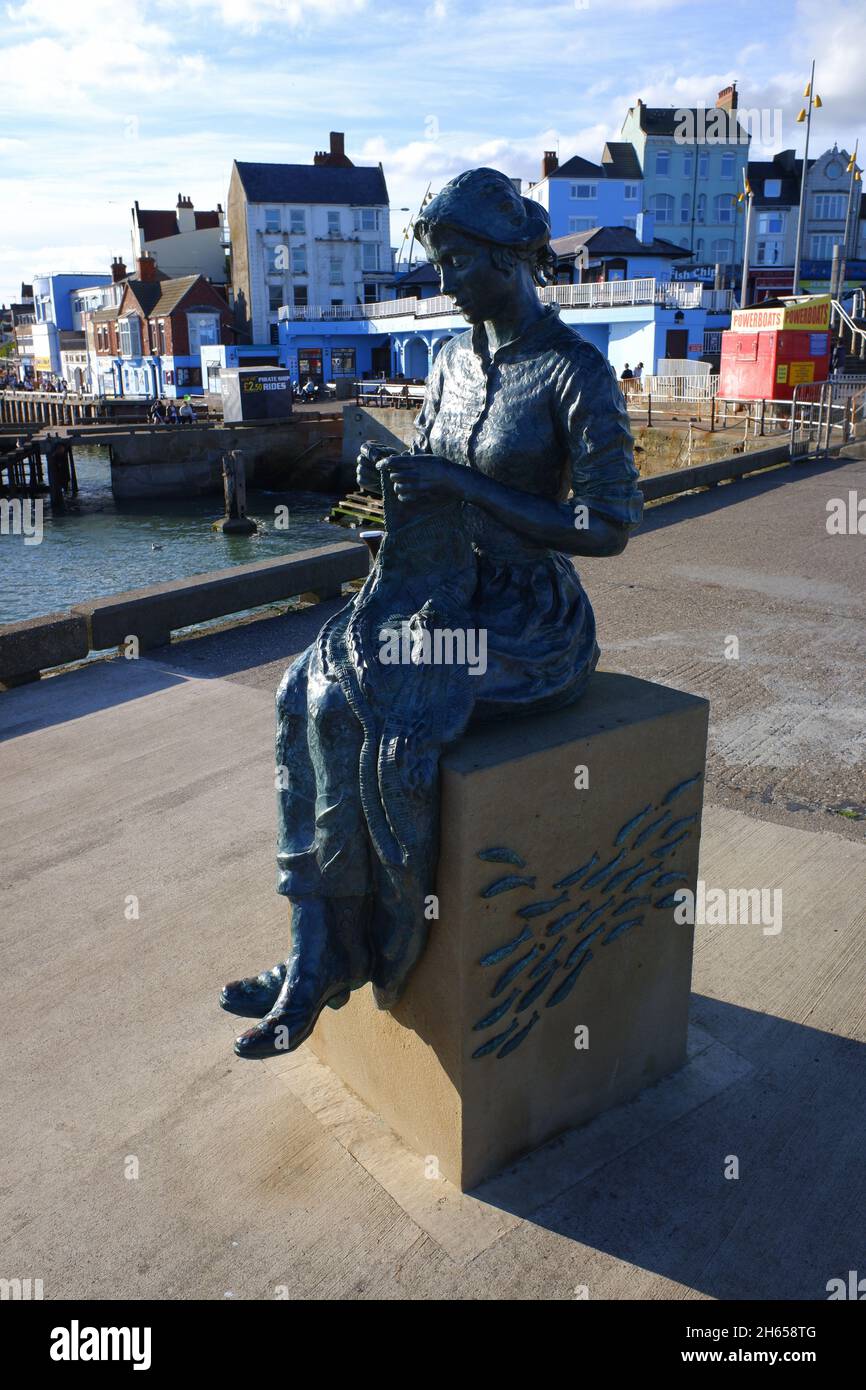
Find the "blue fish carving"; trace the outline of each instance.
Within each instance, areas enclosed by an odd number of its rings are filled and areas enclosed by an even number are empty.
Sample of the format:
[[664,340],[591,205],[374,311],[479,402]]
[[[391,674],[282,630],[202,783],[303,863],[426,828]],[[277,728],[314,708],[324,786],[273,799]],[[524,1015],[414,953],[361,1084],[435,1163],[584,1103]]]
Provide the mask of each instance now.
[[513,1018],[507,1029],[481,1045],[472,1053],[472,1059],[480,1058],[492,1052],[510,1036],[517,1027],[517,1019]]
[[514,1010],[517,1015],[530,1005],[547,987],[553,975],[560,965],[558,960],[545,961],[546,970],[538,980],[524,995]]
[[555,1006],[567,997],[580,974],[592,957],[592,951],[587,951],[581,958],[579,962],[546,1002],[545,1007],[549,1008]]
[[653,876],[657,871],[658,866],[645,870],[634,877],[627,885],[627,891],[638,886],[647,879]]
[[655,879],[652,886],[655,887],[661,887],[676,882],[688,883],[687,875],[680,872],[665,872]]
[[681,818],[673,822],[666,829],[665,834],[672,834],[681,828],[689,825],[696,821],[697,817],[697,813],[693,813],[692,815]]
[[473,1031],[482,1031],[498,1022],[510,1008],[519,993],[519,989],[515,988],[511,994],[499,1005],[473,1025]]
[[503,1046],[497,1054],[497,1059],[501,1059],[517,1048],[524,1040],[541,1016],[536,1012],[522,1030],[507,1042]]
[[583,865],[552,885],[556,889],[569,887],[576,882],[598,862],[599,856],[597,852],[594,852],[591,858]]
[[528,926],[524,926],[521,932],[510,941],[483,956],[479,963],[483,966],[487,966],[497,964],[504,959],[522,943],[532,938],[532,932]]
[[563,892],[560,896],[555,899],[531,904],[525,906],[517,910],[517,915],[526,918],[542,915],[554,909],[568,900],[568,892]]
[[556,919],[547,926],[545,930],[547,935],[552,935],[559,930],[564,929],[580,916],[591,905],[591,899],[585,901],[577,908],[563,915]]
[[662,858],[674,850],[679,843],[689,836],[690,831],[685,831],[673,840],[667,842],[652,850],[652,853],[655,857]]
[[633,848],[636,849],[654,834],[657,828],[665,822],[670,816],[670,811],[665,811],[663,815],[649,825],[636,839]]
[[617,884],[642,867],[644,862],[642,859],[613,874],[603,885],[603,891],[611,890]]
[[488,899],[507,891],[524,886],[534,888],[538,877],[533,876],[508,875],[494,881],[480,892],[482,897]]
[[608,944],[614,940],[620,935],[626,931],[642,923],[645,918],[641,915],[620,923],[615,926],[604,938],[602,944]]
[[617,834],[614,842],[615,846],[621,845],[628,837],[631,832],[650,811],[652,808],[650,803],[645,808],[625,824],[621,828]]
[[551,948],[545,959],[536,964],[529,973],[529,978],[534,978],[546,969],[550,962],[551,957],[554,957],[566,940],[564,934]]
[[613,904],[614,897],[610,896],[607,900],[592,912],[589,915],[581,926],[581,930],[587,927],[607,910]]
[[625,850],[622,850],[617,856],[606,865],[599,869],[582,883],[582,888],[587,888],[592,886],[607,875],[609,871],[615,868],[622,860],[625,856]]
[[511,965],[506,970],[498,980],[491,991],[491,998],[494,998],[505,989],[518,974],[534,959],[542,952],[542,947],[536,943],[529,952]]
[[661,803],[663,806],[669,804],[688,788],[701,779],[703,773],[699,772],[677,784],[667,792]]
[[611,916],[617,916],[640,905],[650,903],[650,895],[640,895],[628,898],[623,903],[613,910]]
[[516,852],[504,847],[494,847],[489,849],[478,852],[477,857],[482,860],[488,862],[509,863],[522,868],[525,867],[525,860]]
[[654,907],[661,909],[667,909],[675,907],[679,905],[679,900],[675,894],[670,894],[658,900],[654,903]]

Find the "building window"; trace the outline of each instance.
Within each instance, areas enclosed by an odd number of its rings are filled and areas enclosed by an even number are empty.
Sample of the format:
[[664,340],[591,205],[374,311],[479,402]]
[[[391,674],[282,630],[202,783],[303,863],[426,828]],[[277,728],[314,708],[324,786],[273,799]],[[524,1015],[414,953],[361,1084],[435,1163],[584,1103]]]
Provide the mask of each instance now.
[[306,275],[307,271],[306,252],[305,247],[296,247],[292,249],[291,258],[291,267],[293,275]]
[[365,271],[377,271],[379,268],[379,244],[375,242],[366,242],[362,244],[362,269]]
[[707,355],[717,354],[721,352],[721,344],[722,334],[720,330],[709,330],[705,329],[703,336],[703,352]]
[[327,214],[327,226],[328,234],[339,234],[341,229],[340,222],[340,215],[339,211],[333,210],[329,210]]
[[356,356],[355,349],[332,349],[331,356],[331,370],[333,378],[342,377],[354,377],[356,373]]
[[688,192],[681,195],[680,216],[681,223],[686,223],[690,221],[691,215],[691,196]]
[[714,216],[714,221],[721,224],[728,224],[734,222],[736,202],[734,195],[726,194],[720,194],[715,197],[713,202]]
[[377,209],[371,208],[361,208],[354,211],[354,227],[355,231],[379,231],[379,214]]
[[650,211],[655,214],[655,219],[658,224],[669,224],[673,222],[675,205],[673,196],[669,194],[654,194],[650,200]]
[[281,225],[280,212],[279,208],[265,208],[265,231],[269,233],[278,233],[281,229]]
[[785,222],[785,216],[783,212],[779,211],[759,214],[757,221],[757,230],[760,235],[779,234],[784,232]]
[[341,256],[331,256],[329,259],[329,283],[332,284],[343,284],[343,262]]
[[832,261],[833,245],[841,243],[842,237],[838,232],[834,234],[817,234],[811,236],[811,259]]
[[297,285],[293,287],[293,302],[296,307],[306,307],[308,303],[308,287],[305,285]]
[[129,316],[118,321],[119,325],[120,356],[141,356],[141,322],[137,316]]
[[669,175],[670,163],[670,155],[668,150],[659,150],[656,152],[655,165],[655,171],[656,175],[666,177]]
[[364,283],[363,289],[364,291],[364,303],[374,303],[378,302],[378,286],[374,283]]
[[814,216],[816,220],[842,220],[845,215],[845,197],[841,194],[820,194],[815,196],[814,209]]
[[636,201],[639,193],[639,185],[635,183],[626,183],[624,186],[624,199],[627,201]]
[[698,195],[696,203],[696,218],[697,222],[703,224],[706,220],[706,195],[702,193]]
[[303,234],[306,230],[305,221],[305,213],[303,209],[290,209],[290,232]]
[[775,198],[781,196],[781,179],[765,179],[763,185],[764,196]]
[[571,185],[571,198],[579,200],[593,200],[597,198],[597,184],[591,183],[575,183]]
[[268,284],[268,291],[269,309],[271,312],[279,310],[284,300],[283,288],[279,285]]
[[735,175],[735,157],[733,153],[727,152],[722,154],[721,159],[721,177],[724,179],[732,179]]
[[783,241],[772,238],[758,238],[756,245],[756,263],[760,265],[775,265],[781,263]]
[[187,313],[188,336],[190,355],[197,355],[201,347],[220,344],[220,323],[219,316],[215,313],[191,313]]
[[711,258],[713,263],[729,264],[733,258],[733,240],[726,238],[721,238],[713,241],[711,249]]
[[569,234],[581,233],[593,229],[597,224],[594,218],[588,217],[569,217]]
[[695,252],[695,256],[698,263],[702,263],[704,261],[705,253],[705,242],[703,238],[698,238],[696,243]]
[[279,273],[287,270],[288,248],[284,243],[278,243],[267,246],[266,250],[267,260],[267,269],[268,273]]
[[688,150],[683,153],[683,176],[688,177],[692,177],[694,168],[694,151]]
[[269,342],[274,345],[279,345],[279,324],[269,324]]
[[710,162],[709,152],[704,151],[700,153],[698,163],[698,176],[702,179],[709,178]]

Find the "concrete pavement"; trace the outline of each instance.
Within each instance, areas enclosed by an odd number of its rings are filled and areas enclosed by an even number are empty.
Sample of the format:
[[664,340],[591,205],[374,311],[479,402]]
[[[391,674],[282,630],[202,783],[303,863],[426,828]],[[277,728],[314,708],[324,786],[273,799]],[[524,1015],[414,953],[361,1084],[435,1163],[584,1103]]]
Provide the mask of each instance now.
[[[782,483],[757,478],[655,508],[623,557],[580,566],[598,615],[605,665],[710,696],[712,741],[700,872],[708,884],[783,888],[784,930],[772,937],[755,925],[697,928],[690,1063],[628,1106],[550,1144],[469,1197],[434,1179],[307,1051],[263,1063],[242,1063],[230,1050],[236,1024],[215,1006],[221,981],[275,960],[285,936],[285,904],[273,891],[273,691],[288,659],[305,645],[333,604],[174,645],[146,660],[100,663],[0,696],[2,940],[9,1006],[0,1084],[3,1106],[0,1276],[43,1278],[46,1298],[388,1298],[571,1299],[585,1285],[591,1298],[826,1298],[826,1281],[862,1267],[864,1243],[864,927],[866,823],[837,813],[863,803],[863,538],[826,535],[825,499],[866,485],[862,461],[827,469],[806,464]],[[739,660],[723,656],[727,637],[739,637]]]

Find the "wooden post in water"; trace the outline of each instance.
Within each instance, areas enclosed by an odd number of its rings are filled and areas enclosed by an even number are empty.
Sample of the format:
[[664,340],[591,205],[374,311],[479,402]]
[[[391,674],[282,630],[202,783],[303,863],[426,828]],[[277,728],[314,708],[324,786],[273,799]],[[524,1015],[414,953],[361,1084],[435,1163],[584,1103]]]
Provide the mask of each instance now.
[[222,460],[225,506],[225,515],[222,520],[213,523],[214,529],[220,530],[225,534],[239,534],[248,535],[258,531],[256,522],[246,516],[245,469],[242,450],[232,450],[224,454]]

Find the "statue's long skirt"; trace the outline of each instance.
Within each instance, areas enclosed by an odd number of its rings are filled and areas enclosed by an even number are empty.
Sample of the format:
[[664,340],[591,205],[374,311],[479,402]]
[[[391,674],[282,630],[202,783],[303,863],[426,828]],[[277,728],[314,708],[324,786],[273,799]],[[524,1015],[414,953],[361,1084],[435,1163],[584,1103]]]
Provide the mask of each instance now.
[[[392,1007],[425,944],[438,855],[438,760],[442,748],[462,735],[471,720],[508,717],[560,708],[579,697],[598,659],[593,612],[570,559],[549,551],[513,563],[491,558],[470,544],[461,526],[459,507],[447,506],[426,514],[386,535],[376,565],[360,593],[326,624],[316,641],[288,669],[277,692],[278,844],[278,892],[290,898],[314,894],[372,900],[373,985],[379,1007]],[[434,631],[466,629],[475,665],[396,664],[384,660],[383,632],[402,633],[405,623],[413,633]]]

